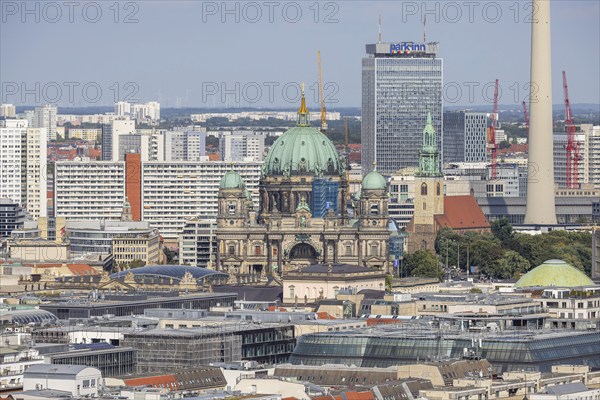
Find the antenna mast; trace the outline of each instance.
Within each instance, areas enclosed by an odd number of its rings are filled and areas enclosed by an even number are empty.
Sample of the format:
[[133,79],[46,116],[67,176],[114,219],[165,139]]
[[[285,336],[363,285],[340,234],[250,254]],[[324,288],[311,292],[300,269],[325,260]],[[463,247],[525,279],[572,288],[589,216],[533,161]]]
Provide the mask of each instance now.
[[381,27],[381,15],[379,16],[378,25],[378,44],[381,44],[382,40]]

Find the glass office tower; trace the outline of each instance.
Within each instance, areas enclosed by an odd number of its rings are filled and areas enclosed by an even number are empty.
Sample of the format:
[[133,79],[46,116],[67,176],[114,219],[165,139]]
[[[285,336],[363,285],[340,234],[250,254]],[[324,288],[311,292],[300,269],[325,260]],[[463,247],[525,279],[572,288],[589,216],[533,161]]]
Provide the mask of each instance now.
[[438,43],[421,44],[410,42],[382,43],[366,45],[367,56],[362,61],[362,123],[361,132],[363,174],[371,171],[375,161],[378,171],[385,175],[390,175],[402,167],[418,167],[418,157],[422,142],[422,132],[426,122],[427,112],[431,112],[434,129],[438,132],[438,149],[442,149],[442,111],[443,64],[442,59],[436,57]]

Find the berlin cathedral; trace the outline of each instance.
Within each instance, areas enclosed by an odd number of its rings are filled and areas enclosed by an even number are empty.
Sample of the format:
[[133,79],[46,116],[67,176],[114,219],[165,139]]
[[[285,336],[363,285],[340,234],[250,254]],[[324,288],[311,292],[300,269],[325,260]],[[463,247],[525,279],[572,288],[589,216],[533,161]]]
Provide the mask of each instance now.
[[236,277],[245,276],[263,277],[277,276],[315,264],[347,264],[389,271],[390,259],[388,246],[390,236],[388,210],[388,193],[386,179],[375,170],[364,177],[361,191],[350,200],[346,163],[328,137],[309,124],[309,115],[303,94],[296,127],[289,129],[274,142],[265,159],[259,184],[260,204],[257,211],[241,176],[233,170],[225,174],[221,180],[218,198],[216,269]]

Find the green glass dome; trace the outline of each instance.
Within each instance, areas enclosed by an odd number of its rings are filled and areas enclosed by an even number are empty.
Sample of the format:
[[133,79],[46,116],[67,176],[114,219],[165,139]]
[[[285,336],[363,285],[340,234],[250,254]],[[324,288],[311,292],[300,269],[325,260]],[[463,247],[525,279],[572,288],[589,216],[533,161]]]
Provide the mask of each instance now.
[[265,159],[264,170],[264,175],[281,175],[304,174],[311,173],[317,175],[339,175],[342,170],[341,162],[337,151],[331,140],[317,129],[309,126],[298,126],[288,130],[276,140],[270,149]]
[[371,190],[385,190],[387,187],[387,182],[385,178],[378,172],[375,170],[368,174],[363,178],[362,185],[362,189]]
[[241,176],[235,171],[231,170],[226,173],[222,178],[220,182],[220,189],[241,189],[245,187],[244,182]]
[[554,260],[546,260],[544,263],[530,271],[518,280],[514,287],[520,288],[529,287],[547,287],[551,286],[558,287],[574,287],[594,285],[593,281],[581,271],[562,260]]

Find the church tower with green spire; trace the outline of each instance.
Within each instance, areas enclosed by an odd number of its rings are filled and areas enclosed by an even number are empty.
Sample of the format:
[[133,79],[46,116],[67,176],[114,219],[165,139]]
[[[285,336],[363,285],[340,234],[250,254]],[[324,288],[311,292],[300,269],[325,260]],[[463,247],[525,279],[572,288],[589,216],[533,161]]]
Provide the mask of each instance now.
[[436,137],[436,133],[432,123],[431,113],[428,112],[426,125],[423,131],[423,143],[419,158],[419,170],[417,176],[424,177],[438,177],[442,176],[440,168],[440,155],[437,146]]
[[436,233],[435,216],[444,214],[444,179],[440,167],[440,157],[436,142],[436,132],[432,125],[431,115],[428,113],[426,126],[423,131],[423,143],[419,158],[419,169],[415,177],[415,185],[414,212],[413,219],[408,228],[409,233],[408,248],[409,252],[424,249],[434,251],[434,246]]

